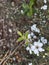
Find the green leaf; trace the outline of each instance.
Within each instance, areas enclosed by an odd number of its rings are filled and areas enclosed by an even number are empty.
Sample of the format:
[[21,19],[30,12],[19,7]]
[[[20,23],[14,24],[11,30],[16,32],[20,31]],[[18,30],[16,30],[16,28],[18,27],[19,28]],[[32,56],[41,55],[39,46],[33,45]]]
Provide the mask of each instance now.
[[30,0],[29,4],[25,3],[22,4],[23,12],[24,10],[24,15],[28,15],[26,16],[31,17],[32,16],[34,12],[34,8],[33,7],[36,1],[37,0]]
[[19,42],[24,40],[24,38],[22,37],[20,37],[16,40]]
[[17,31],[18,35],[22,36],[22,33],[19,31]]
[[29,6],[30,5],[32,7],[34,5],[35,1],[36,0],[30,0]]
[[28,13],[27,11],[27,16],[30,16],[28,17],[32,16],[32,12],[30,10]]
[[24,9],[28,9],[29,8],[28,4],[24,3],[23,2],[22,6]]
[[25,34],[26,40],[28,37],[28,32],[26,32]]

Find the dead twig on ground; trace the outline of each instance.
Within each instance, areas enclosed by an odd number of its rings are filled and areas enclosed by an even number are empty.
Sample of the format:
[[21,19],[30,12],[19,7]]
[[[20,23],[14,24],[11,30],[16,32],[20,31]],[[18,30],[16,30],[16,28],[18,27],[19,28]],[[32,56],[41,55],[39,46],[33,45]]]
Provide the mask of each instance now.
[[1,64],[5,65],[5,64],[8,60],[16,51],[22,44],[23,46],[23,42],[22,42],[12,51],[14,52],[9,51],[11,52],[6,56],[6,53],[5,55],[1,62],[0,61],[0,65],[3,65]]
[[9,51],[9,49],[4,56],[0,63],[0,65],[4,62],[6,56],[8,55]]

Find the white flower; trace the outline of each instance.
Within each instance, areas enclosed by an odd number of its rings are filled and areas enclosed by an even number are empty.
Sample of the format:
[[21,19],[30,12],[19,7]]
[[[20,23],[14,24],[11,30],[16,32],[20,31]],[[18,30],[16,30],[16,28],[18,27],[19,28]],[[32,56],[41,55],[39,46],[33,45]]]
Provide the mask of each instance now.
[[44,3],[47,3],[47,0],[44,0]]
[[32,65],[32,63],[27,64],[30,65]]
[[47,39],[46,39],[43,37],[41,37],[41,40],[43,44],[46,44],[47,43]]
[[40,31],[36,26],[36,24],[35,24],[31,26],[31,31],[37,32],[40,33]]
[[31,39],[31,34],[28,34],[28,39]]
[[47,5],[45,5],[41,7],[41,9],[46,10],[47,10]]
[[43,44],[42,43],[38,41],[39,42],[34,42],[34,44],[31,48],[32,51],[36,54],[38,55],[36,56],[39,56],[39,52],[41,52],[45,50],[42,48]]
[[27,52],[28,50],[31,55],[32,53],[33,51],[35,55],[36,54],[38,56],[39,56],[39,52],[41,52],[45,50],[42,48],[43,44],[39,41],[38,42],[34,42],[34,44],[30,44],[30,46],[28,45],[27,49],[26,47]]

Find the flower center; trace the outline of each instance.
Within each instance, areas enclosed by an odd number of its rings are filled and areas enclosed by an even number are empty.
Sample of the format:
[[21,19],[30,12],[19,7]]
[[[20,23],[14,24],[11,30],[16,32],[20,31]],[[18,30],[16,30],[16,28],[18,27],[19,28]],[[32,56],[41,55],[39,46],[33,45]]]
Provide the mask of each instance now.
[[36,46],[37,49],[40,47]]

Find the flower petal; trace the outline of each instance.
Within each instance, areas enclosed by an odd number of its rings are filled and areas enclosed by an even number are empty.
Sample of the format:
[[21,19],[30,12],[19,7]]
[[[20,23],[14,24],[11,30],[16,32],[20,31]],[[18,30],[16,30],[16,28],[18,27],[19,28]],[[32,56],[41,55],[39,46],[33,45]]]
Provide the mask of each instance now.
[[26,49],[27,51],[30,50],[29,45]]
[[37,48],[36,50],[35,48],[34,53],[38,55],[36,56],[39,56],[39,52]]
[[45,51],[43,48],[38,48],[38,49],[40,52]]

